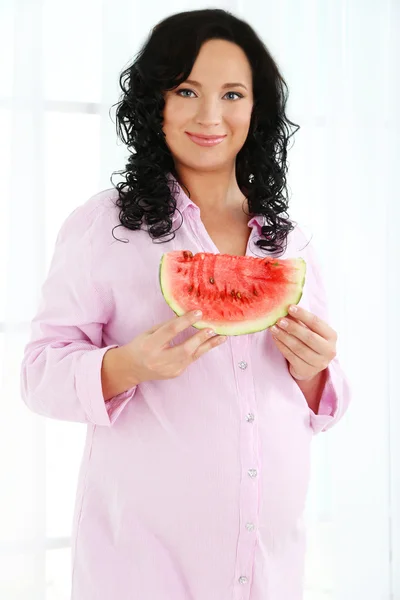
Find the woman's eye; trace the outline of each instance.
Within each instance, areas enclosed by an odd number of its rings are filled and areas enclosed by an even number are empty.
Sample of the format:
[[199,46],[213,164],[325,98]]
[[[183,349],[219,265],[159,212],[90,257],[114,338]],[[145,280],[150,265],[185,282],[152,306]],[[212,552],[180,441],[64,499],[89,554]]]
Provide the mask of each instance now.
[[[233,96],[232,95],[237,97],[238,98],[242,98],[244,97],[240,94],[235,92],[229,92],[225,95],[227,96],[229,95]],[[236,98],[230,97],[230,98],[227,99],[231,100],[236,100]]]
[[182,96],[183,97],[191,97],[185,94],[191,94],[195,93],[191,90],[187,89],[181,89],[179,90],[178,90],[177,94]]

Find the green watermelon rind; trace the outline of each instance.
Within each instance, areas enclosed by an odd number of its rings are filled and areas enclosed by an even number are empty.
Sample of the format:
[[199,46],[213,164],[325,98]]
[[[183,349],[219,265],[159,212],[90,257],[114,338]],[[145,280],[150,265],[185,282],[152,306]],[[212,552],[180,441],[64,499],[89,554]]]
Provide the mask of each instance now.
[[[299,303],[302,298],[306,275],[306,262],[301,258],[293,259],[303,264],[303,274],[302,279],[298,281],[298,286],[295,290],[292,297],[288,297],[285,305],[281,305],[276,311],[270,313],[264,318],[259,318],[253,321],[247,320],[240,323],[229,324],[223,325],[209,321],[199,321],[192,325],[197,329],[212,328],[217,335],[236,336],[259,332],[267,329],[273,326],[279,319],[288,315],[289,306]],[[168,286],[168,283],[163,275],[163,264],[167,253],[164,253],[161,259],[159,269],[159,280],[162,293],[166,302],[178,317],[185,315],[185,310],[175,300]]]

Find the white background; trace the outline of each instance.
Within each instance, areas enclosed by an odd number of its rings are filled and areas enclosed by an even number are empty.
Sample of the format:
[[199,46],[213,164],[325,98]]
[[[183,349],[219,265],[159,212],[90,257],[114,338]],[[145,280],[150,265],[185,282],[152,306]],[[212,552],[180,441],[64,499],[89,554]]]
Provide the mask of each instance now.
[[[307,515],[309,537],[306,600],[400,600],[400,400],[395,383],[399,362],[399,191],[400,129],[398,111],[400,103],[400,0],[227,0],[213,3],[247,19],[260,34],[279,64],[290,90],[288,116],[302,127],[289,154],[290,216],[307,227],[319,255],[330,301],[331,325],[339,332],[339,355],[353,389],[352,406],[341,424],[313,440],[313,471]],[[118,98],[118,76],[158,20],[176,11],[209,6],[200,2],[137,0],[0,0],[0,484],[0,599],[5,600],[69,600],[69,539],[77,475],[85,426],[48,420],[30,413],[19,397],[19,370],[32,319],[60,225],[69,213],[99,190],[108,187],[111,172],[124,167],[124,148],[116,143],[115,127],[107,113]]]

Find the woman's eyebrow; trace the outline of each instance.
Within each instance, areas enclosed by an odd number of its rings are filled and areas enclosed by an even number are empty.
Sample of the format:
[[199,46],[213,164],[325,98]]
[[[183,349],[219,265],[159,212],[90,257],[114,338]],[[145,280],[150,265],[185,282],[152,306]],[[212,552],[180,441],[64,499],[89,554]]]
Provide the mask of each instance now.
[[[235,83],[227,83],[222,86],[223,90],[224,89],[235,87],[241,87],[247,90],[247,88],[244,84],[237,82],[233,82]],[[184,83],[192,85],[194,85],[201,88],[202,87],[201,83],[198,82],[194,80],[189,80],[189,79],[184,82]]]

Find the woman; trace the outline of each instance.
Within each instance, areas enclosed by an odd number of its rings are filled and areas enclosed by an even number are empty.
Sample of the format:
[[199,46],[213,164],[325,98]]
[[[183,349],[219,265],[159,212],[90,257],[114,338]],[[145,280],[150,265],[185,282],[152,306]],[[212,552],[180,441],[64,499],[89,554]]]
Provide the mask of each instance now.
[[[118,131],[131,152],[122,181],[113,189],[101,192],[73,212],[62,226],[22,367],[22,392],[29,408],[49,417],[87,423],[87,439],[80,473],[73,534],[73,600],[301,600],[305,539],[302,519],[309,476],[312,434],[330,428],[343,414],[349,402],[348,388],[336,355],[336,333],[327,322],[326,303],[314,254],[302,231],[286,217],[286,157],[290,121],[285,117],[286,86],[273,59],[248,24],[221,10],[203,10],[174,15],[156,26],[138,56],[121,77],[122,96],[117,109]],[[307,263],[307,278],[300,306],[272,330],[227,339],[191,327],[201,317],[194,313],[175,318],[159,292],[158,269],[162,253],[178,249],[236,254],[303,256]]]

